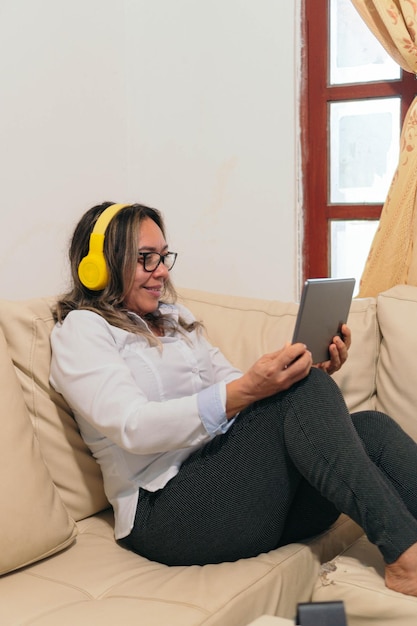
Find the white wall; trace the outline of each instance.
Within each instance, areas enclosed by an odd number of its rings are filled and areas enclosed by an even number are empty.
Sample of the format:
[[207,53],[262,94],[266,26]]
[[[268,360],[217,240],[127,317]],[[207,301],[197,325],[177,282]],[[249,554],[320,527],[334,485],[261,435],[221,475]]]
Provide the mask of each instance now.
[[18,0],[0,3],[0,74],[1,78],[0,155],[0,297],[23,298],[65,290],[67,275],[66,257],[68,241],[77,220],[88,207],[104,200],[144,202],[161,209],[167,221],[170,246],[181,254],[173,275],[178,285],[240,295],[291,300],[296,297],[298,286],[296,192],[296,85],[297,73],[296,10],[293,3],[271,0],[35,0]]

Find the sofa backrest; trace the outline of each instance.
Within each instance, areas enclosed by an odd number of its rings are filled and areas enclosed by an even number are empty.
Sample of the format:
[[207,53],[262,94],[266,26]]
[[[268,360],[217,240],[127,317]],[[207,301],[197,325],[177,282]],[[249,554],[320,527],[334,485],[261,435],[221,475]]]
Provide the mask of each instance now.
[[[180,301],[191,310],[197,318],[204,323],[209,340],[220,348],[228,359],[244,372],[263,354],[277,350],[292,339],[298,307],[298,303],[273,301],[214,294],[196,290],[179,288]],[[348,406],[351,412],[375,408],[376,373],[379,351],[380,336],[376,316],[376,301],[373,297],[353,300],[348,320],[352,333],[352,344],[346,364],[334,376],[344,395]]]
[[54,323],[52,312],[53,299],[38,298],[22,302],[0,300],[0,325],[6,339],[10,358],[12,359],[44,461],[67,509],[72,518],[77,521],[93,514],[109,506],[104,493],[100,468],[91,455],[80,435],[71,411],[61,395],[57,394],[49,384],[49,374],[51,350],[50,345],[50,333]]
[[381,344],[377,378],[377,408],[391,416],[417,441],[417,287],[406,285],[398,285],[379,295],[377,301],[378,320],[381,333]]
[[[70,409],[60,394],[56,393],[49,383],[50,355],[50,335],[54,322],[52,312],[53,298],[38,298],[19,302],[0,300],[0,327],[5,337],[9,354],[14,366],[43,459],[72,519],[81,520],[109,506],[104,493],[101,472],[82,439]],[[244,370],[263,354],[278,349],[291,339],[298,307],[296,303],[278,302],[213,294],[196,290],[180,289],[180,300],[191,309],[197,318],[204,321],[209,340],[220,348],[233,364]],[[375,299],[364,299],[353,302],[348,322],[353,332],[353,342],[348,361],[336,377],[351,411],[374,407],[376,370],[379,347],[379,333],[376,322]]]
[[8,347],[3,333],[0,327],[0,375],[1,389],[0,420],[1,426],[0,449],[0,492],[1,496],[0,517],[0,575],[47,557],[68,546],[74,539],[77,533],[76,525],[69,515],[45,465],[31,423],[29,415],[15,370],[8,354]]

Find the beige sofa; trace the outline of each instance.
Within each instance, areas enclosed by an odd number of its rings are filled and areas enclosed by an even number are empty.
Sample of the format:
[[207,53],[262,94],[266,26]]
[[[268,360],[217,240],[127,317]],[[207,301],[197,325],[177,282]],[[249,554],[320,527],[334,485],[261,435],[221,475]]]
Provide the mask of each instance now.
[[[297,602],[344,600],[350,625],[415,623],[417,600],[388,591],[384,586],[382,561],[357,525],[343,515],[327,533],[308,542],[293,544],[249,560],[202,567],[167,567],[142,558],[119,547],[113,539],[113,518],[104,494],[99,468],[85,447],[66,403],[51,389],[48,382],[50,351],[49,336],[53,323],[50,309],[53,300],[40,298],[24,302],[0,301],[1,476],[0,624],[7,626],[79,626],[129,624],[180,626],[243,626],[264,615],[294,619]],[[393,415],[417,440],[417,419],[413,418],[417,400],[415,361],[417,352],[417,288],[399,286],[375,299],[354,300],[349,320],[354,335],[349,360],[336,377],[352,410],[376,407]],[[298,305],[233,297],[181,289],[181,299],[205,324],[210,341],[219,345],[232,362],[244,369],[258,357],[290,340]],[[264,616],[264,624],[276,621]]]

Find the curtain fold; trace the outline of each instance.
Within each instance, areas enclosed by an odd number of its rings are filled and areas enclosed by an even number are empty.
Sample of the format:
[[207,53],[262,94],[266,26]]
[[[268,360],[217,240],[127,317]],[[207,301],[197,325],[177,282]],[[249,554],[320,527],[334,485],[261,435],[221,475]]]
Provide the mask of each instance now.
[[417,18],[417,2],[413,0],[350,0],[356,9],[370,29],[393,59],[406,71],[417,74],[417,51],[416,40]]
[[[402,129],[399,161],[382,211],[379,226],[374,238],[361,279],[358,297],[374,296],[396,284],[410,284],[417,285],[417,208],[416,204],[417,190],[417,97],[409,109]],[[350,0],[370,29],[393,59],[406,71],[417,74],[417,0]]]
[[374,237],[361,279],[358,297],[376,296],[380,292],[384,291],[397,284],[410,284],[417,285],[417,209],[416,205],[417,183],[417,97],[408,111],[402,130],[399,163],[392,181],[381,215],[379,226]]

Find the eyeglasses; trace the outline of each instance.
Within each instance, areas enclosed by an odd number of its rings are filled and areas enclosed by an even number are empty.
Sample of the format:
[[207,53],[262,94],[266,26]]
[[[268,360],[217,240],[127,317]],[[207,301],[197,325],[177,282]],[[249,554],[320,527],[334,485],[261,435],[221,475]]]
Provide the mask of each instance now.
[[158,253],[154,252],[138,252],[138,262],[142,264],[144,271],[149,272],[155,271],[162,261],[168,271],[170,271],[174,265],[177,257],[177,252],[168,252],[162,255]]

